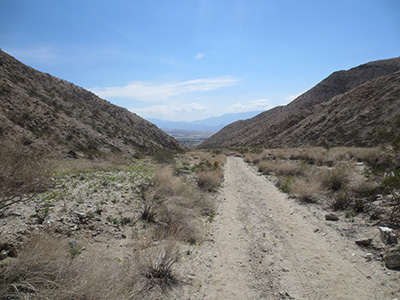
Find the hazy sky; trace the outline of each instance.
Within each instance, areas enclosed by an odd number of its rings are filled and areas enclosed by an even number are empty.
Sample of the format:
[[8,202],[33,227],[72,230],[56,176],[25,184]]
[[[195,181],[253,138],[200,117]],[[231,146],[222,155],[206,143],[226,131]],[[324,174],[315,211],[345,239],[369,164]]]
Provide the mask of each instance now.
[[125,107],[142,116],[171,120],[192,120],[234,112],[265,110],[274,106],[286,104],[296,96],[309,89],[334,71],[350,68],[370,61],[400,56],[400,0],[126,0],[0,0],[0,48],[30,66],[90,90],[113,103]]

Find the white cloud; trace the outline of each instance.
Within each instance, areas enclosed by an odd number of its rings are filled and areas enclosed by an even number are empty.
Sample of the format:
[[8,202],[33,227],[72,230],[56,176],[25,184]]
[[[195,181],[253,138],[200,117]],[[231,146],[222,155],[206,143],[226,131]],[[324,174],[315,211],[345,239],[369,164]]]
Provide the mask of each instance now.
[[199,79],[175,83],[158,84],[142,82],[134,82],[122,87],[97,87],[90,89],[100,97],[108,99],[120,97],[121,98],[127,98],[145,102],[160,101],[164,101],[179,95],[197,92],[205,92],[222,88],[234,85],[239,81],[237,78],[226,76],[227,77],[222,77]]
[[156,105],[148,107],[142,108],[132,108],[129,110],[143,117],[148,118],[155,118],[169,120],[188,120],[193,119],[194,114],[195,114],[207,111],[209,108],[198,103],[192,102],[193,103],[185,104],[163,105]]
[[269,100],[267,99],[259,99],[257,100],[253,100],[248,102],[247,104],[237,103],[229,107],[225,110],[225,113],[238,113],[242,112],[261,111],[266,110],[270,108]]
[[195,58],[196,58],[196,60],[202,59],[205,55],[204,53],[198,53]]

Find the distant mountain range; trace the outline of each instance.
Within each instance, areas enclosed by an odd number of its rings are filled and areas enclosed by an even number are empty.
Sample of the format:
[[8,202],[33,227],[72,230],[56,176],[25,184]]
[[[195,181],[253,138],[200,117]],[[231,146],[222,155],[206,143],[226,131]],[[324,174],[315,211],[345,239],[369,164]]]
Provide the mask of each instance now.
[[156,125],[161,129],[166,130],[176,130],[199,131],[211,131],[215,132],[218,131],[227,125],[235,121],[247,119],[253,117],[262,111],[253,111],[251,112],[237,113],[225,114],[221,116],[217,117],[212,117],[201,120],[193,121],[189,122],[181,121],[170,121],[151,118],[146,119]]
[[238,121],[228,125],[198,146],[198,148],[215,148],[219,147],[260,145],[269,147],[326,146],[372,146],[378,144],[376,137],[377,131],[400,119],[400,58],[372,62],[353,68],[347,71],[339,71],[332,74],[308,91],[298,97],[288,105],[273,108],[247,120]]
[[116,106],[86,90],[68,82],[30,68],[4,52],[0,50],[0,138],[2,142],[21,140],[27,145],[41,145],[40,147],[50,148],[64,156],[75,157],[91,157],[113,153],[133,156],[154,153],[157,149],[166,148],[172,150],[181,150],[185,147],[151,123],[121,107]]

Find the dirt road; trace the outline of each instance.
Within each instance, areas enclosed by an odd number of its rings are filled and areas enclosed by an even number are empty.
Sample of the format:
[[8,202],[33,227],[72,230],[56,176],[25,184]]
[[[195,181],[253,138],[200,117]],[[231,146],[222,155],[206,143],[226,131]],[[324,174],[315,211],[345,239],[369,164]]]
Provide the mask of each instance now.
[[324,212],[317,206],[300,205],[282,193],[269,181],[244,162],[241,158],[229,157],[225,166],[225,181],[221,192],[218,213],[211,225],[209,233],[209,240],[203,243],[190,267],[195,279],[193,284],[198,286],[184,299],[307,299],[311,300],[322,299],[390,299],[400,298],[400,272],[387,271],[381,262],[373,260],[369,261],[365,258],[366,252],[347,237],[343,236],[324,219]]

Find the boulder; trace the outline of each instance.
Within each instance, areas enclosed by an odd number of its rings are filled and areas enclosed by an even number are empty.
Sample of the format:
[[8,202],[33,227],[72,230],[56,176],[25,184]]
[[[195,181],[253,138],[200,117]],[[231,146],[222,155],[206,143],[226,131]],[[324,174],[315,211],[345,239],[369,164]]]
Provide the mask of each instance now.
[[354,242],[358,245],[365,246],[369,246],[371,244],[373,239],[371,238],[367,239],[363,239],[357,240]]
[[340,218],[336,215],[331,213],[332,214],[327,214],[325,215],[325,219],[329,221],[338,221],[339,219]]
[[393,229],[392,229],[388,227],[379,227],[380,232],[380,236],[383,243],[387,245],[397,244],[398,243],[396,234],[394,233]]
[[396,246],[390,248],[384,256],[383,259],[387,268],[400,268],[400,245],[396,245]]

